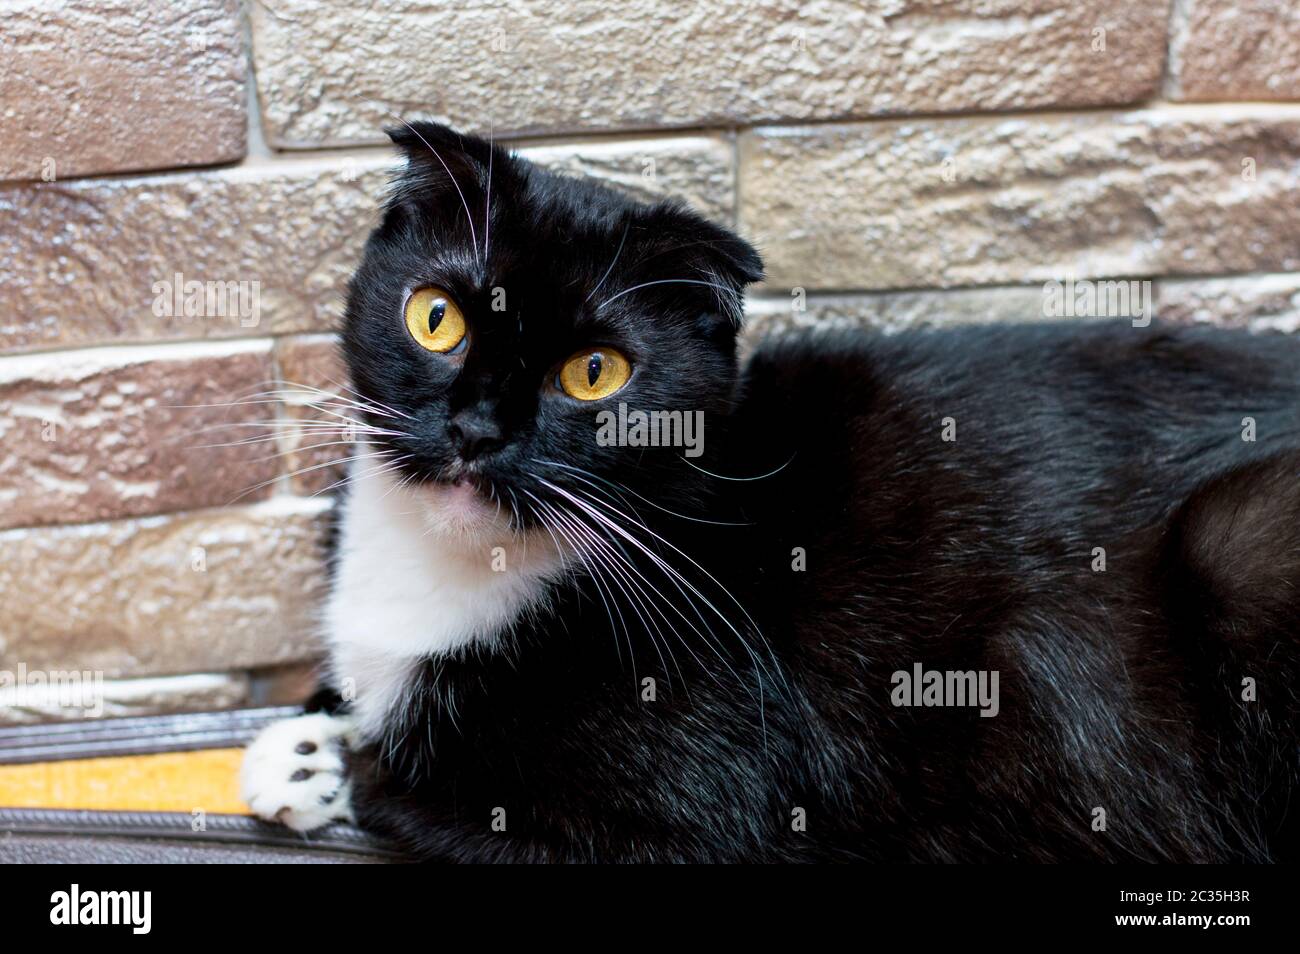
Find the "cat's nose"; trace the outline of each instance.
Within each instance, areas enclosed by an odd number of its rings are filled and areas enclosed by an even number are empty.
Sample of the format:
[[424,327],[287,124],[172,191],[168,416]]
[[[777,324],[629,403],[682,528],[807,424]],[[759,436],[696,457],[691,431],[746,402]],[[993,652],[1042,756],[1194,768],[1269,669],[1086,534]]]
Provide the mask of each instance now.
[[461,458],[468,462],[497,450],[504,446],[504,436],[493,416],[470,410],[458,412],[453,418],[448,429],[449,439]]

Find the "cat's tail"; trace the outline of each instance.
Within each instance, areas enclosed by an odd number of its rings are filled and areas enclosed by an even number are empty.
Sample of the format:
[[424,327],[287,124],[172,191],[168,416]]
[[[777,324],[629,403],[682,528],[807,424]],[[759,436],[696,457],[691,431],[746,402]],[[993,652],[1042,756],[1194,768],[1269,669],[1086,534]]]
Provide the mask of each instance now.
[[1274,655],[1267,644],[1277,642],[1277,651],[1292,658],[1300,641],[1297,625],[1300,621],[1300,452],[1288,452],[1246,464],[1208,482],[1191,495],[1174,516],[1169,526],[1165,554],[1171,561],[1187,607],[1209,632],[1250,655]]
[[1215,746],[1205,757],[1218,775],[1225,802],[1256,805],[1239,823],[1255,827],[1273,857],[1295,856],[1300,848],[1300,451],[1287,451],[1237,467],[1203,484],[1177,509],[1166,526],[1159,562],[1165,610],[1178,651],[1187,662],[1190,686]]

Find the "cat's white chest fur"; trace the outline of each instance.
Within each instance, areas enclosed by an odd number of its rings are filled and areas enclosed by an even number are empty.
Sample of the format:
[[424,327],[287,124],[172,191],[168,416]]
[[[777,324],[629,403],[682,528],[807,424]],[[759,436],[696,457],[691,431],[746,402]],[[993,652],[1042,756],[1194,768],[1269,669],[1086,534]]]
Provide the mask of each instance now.
[[547,533],[519,534],[508,529],[504,514],[462,488],[401,485],[398,478],[385,474],[367,476],[363,465],[354,476],[342,516],[334,586],[325,609],[325,637],[333,686],[351,700],[357,727],[363,739],[378,739],[393,710],[403,705],[416,668],[424,660],[476,643],[491,643],[518,617],[545,600],[549,582],[564,573],[564,561]]

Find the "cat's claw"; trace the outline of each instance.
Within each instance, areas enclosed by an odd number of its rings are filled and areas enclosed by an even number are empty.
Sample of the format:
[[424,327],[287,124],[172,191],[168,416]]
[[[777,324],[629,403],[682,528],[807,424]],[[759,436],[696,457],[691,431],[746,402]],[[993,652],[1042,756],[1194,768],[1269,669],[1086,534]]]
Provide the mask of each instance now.
[[278,822],[298,831],[311,831],[336,821],[354,821],[344,754],[353,727],[347,717],[316,713],[277,722],[264,729],[246,749],[241,771],[241,797],[256,815],[266,820]]

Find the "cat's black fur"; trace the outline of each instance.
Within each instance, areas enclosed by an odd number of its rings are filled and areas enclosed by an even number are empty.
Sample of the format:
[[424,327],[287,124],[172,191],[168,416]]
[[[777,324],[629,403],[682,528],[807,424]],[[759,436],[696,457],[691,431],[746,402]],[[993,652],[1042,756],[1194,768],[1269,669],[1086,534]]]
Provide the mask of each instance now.
[[[584,500],[611,503],[655,558],[581,510],[621,551],[646,581],[583,575],[555,588],[550,610],[519,622],[498,651],[429,660],[410,709],[394,714],[389,738],[352,754],[354,804],[362,824],[397,837],[422,857],[463,860],[658,861],[681,860],[1145,861],[1276,860],[1297,855],[1300,555],[1300,342],[1210,330],[1076,322],[899,334],[829,333],[768,339],[738,368],[739,292],[761,272],[758,254],[736,236],[674,205],[644,206],[593,184],[557,177],[472,138],[425,123],[393,133],[410,158],[353,282],[343,346],[359,393],[415,417],[415,438],[397,440],[419,479],[434,479],[455,455],[446,433],[453,414],[486,414],[501,428],[507,445],[481,463],[495,493],[513,492],[525,525],[539,518],[524,492],[576,509],[542,479]],[[597,405],[705,411],[705,456],[688,463],[677,448],[597,447],[594,412],[551,388],[557,362],[592,342],[620,347],[637,367],[627,388]],[[998,670],[1001,712],[983,719],[976,708],[895,708],[890,676],[917,663],[938,670]],[[403,292],[430,283],[455,294],[472,328],[463,365],[414,346],[400,318]],[[1242,701],[1244,678],[1257,681],[1258,701]],[[1255,419],[1257,441],[1242,440],[1244,417]],[[492,310],[493,288],[505,289],[505,311]],[[506,831],[491,827],[496,808],[505,809]],[[657,558],[683,574],[674,584]]]

